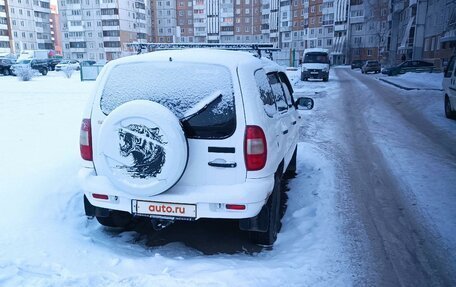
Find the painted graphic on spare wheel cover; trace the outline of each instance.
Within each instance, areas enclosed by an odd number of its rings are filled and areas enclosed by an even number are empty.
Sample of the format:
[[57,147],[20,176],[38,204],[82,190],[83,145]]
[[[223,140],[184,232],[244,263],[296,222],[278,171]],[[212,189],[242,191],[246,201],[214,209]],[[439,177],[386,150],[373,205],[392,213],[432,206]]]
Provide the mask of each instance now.
[[164,146],[168,144],[163,140],[158,127],[152,128],[143,125],[135,124],[130,124],[127,126],[119,129],[119,141],[120,155],[125,158],[132,157],[133,161],[133,165],[119,165],[118,168],[125,169],[132,177],[145,179],[156,176],[161,173],[165,161],[166,155]]

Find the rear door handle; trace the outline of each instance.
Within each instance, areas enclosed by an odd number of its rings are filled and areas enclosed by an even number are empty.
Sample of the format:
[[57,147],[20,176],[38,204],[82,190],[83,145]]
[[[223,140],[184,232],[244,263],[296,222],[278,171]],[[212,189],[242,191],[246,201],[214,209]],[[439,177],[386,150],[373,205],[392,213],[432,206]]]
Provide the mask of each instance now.
[[209,164],[207,165],[214,167],[232,168],[234,168],[238,165],[237,164],[236,162],[222,162],[219,160],[215,160],[207,163]]

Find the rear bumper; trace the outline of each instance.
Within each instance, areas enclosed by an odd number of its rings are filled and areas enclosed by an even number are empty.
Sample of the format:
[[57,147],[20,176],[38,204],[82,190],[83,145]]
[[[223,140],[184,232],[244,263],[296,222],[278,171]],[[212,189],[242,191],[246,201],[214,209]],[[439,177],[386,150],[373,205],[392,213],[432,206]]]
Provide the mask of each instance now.
[[321,70],[317,71],[303,71],[303,77],[306,78],[320,79],[327,78],[329,73]]
[[[255,179],[247,179],[244,183],[231,185],[217,186],[213,185],[201,186],[186,186],[178,184],[164,193],[153,196],[146,196],[142,197],[129,194],[117,188],[104,176],[97,176],[92,168],[81,168],[78,175],[80,185],[90,203],[94,206],[108,209],[128,212],[133,214],[133,202],[137,200],[182,204],[192,204],[196,205],[197,215],[195,219],[204,218],[236,219],[249,218],[256,216],[261,210],[273,188],[274,184],[274,179],[273,175],[267,178]],[[230,210],[226,209],[226,204],[246,205],[245,210]],[[93,193],[109,195],[109,200],[97,199],[93,197]]]

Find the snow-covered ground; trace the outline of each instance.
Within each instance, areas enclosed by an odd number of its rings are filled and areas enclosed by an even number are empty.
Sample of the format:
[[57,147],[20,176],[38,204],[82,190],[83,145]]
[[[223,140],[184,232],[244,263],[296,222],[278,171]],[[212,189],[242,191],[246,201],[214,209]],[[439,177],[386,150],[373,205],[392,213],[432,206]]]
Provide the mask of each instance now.
[[[339,140],[337,118],[327,114],[340,112],[335,104],[344,92],[333,69],[328,84],[319,81],[299,82],[299,71],[288,72],[296,91],[315,98],[315,110],[302,112],[305,119],[298,151],[298,176],[288,182],[288,207],[282,221],[282,229],[272,250],[258,249],[252,252],[240,242],[236,252],[214,251],[209,255],[195,247],[191,247],[179,239],[151,245],[146,237],[133,231],[121,231],[102,227],[94,220],[87,219],[84,215],[81,192],[76,179],[80,164],[79,147],[79,132],[82,111],[95,82],[80,82],[77,73],[70,80],[55,72],[36,77],[31,82],[20,82],[14,77],[0,77],[0,120],[3,132],[0,143],[0,209],[4,215],[0,217],[0,286],[221,286],[331,286],[376,285],[363,280],[362,261],[354,256],[348,248],[359,247],[367,238],[358,238],[351,242],[347,242],[339,199],[344,190],[336,155],[325,149],[326,144]],[[394,142],[386,131],[386,125],[393,127],[401,120],[391,117],[381,125],[384,107],[380,105],[367,114],[374,139],[384,154],[390,158],[402,158],[401,164],[392,169],[405,182],[418,183],[414,192],[419,192],[416,203],[432,219],[440,219],[451,214],[451,203],[442,203],[442,198],[429,196],[426,187],[435,180],[438,195],[445,196],[444,191],[432,174],[449,175],[449,170],[432,171],[431,178],[421,172],[436,167],[428,154],[415,155],[402,141]],[[421,111],[433,126],[456,138],[456,122],[445,119],[443,115],[443,104],[437,91],[401,91],[406,103]],[[433,88],[437,79],[427,78],[442,75],[421,73],[408,76],[391,77],[403,84],[414,82]],[[416,155],[422,159],[423,167],[412,172],[404,170]],[[445,236],[452,233],[451,226],[442,221],[437,226]],[[218,246],[221,242],[213,242],[209,236],[202,245]],[[229,237],[235,236],[229,230],[220,237],[232,242]],[[409,133],[406,141],[413,140],[413,133]],[[377,78],[384,75],[362,75]]]
[[385,76],[380,79],[383,81],[397,85],[405,89],[414,90],[442,90],[443,73],[416,73],[410,72],[396,76]]
[[[353,285],[352,279],[357,276],[357,270],[350,265],[350,258],[346,251],[336,207],[337,181],[333,163],[317,144],[299,143],[298,176],[289,181],[288,207],[282,221],[282,229],[272,250],[262,250],[253,253],[240,251],[233,254],[217,252],[213,255],[205,255],[199,250],[189,247],[178,241],[156,246],[149,246],[144,238],[133,232],[122,232],[102,227],[94,220],[89,220],[84,216],[81,192],[75,179],[79,168],[79,131],[82,111],[90,91],[94,87],[94,82],[80,82],[77,73],[70,80],[55,72],[50,72],[47,77],[39,76],[28,82],[20,82],[14,77],[0,77],[0,117],[3,133],[0,143],[0,205],[1,215],[0,252],[0,286],[234,286],[330,286]],[[298,90],[314,95],[317,90],[325,90],[335,97],[339,94],[337,82],[333,81],[326,86],[319,83],[308,86],[300,86]],[[306,118],[324,109],[317,101],[315,110],[303,114]],[[310,121],[303,127],[304,131],[311,128]]]

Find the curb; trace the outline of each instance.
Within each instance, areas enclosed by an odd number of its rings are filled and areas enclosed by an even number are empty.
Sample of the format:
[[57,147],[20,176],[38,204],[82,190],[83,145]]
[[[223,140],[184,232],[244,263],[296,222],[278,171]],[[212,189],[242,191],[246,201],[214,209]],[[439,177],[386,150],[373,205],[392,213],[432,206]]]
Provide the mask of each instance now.
[[412,90],[424,90],[439,91],[443,91],[443,89],[436,89],[428,88],[430,89],[424,88],[412,88],[403,86],[393,82],[386,80],[388,79],[383,78],[379,78],[379,80],[394,86],[401,89],[409,91]]

